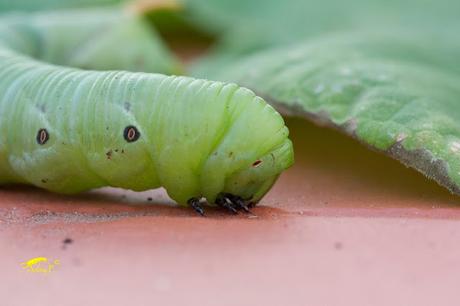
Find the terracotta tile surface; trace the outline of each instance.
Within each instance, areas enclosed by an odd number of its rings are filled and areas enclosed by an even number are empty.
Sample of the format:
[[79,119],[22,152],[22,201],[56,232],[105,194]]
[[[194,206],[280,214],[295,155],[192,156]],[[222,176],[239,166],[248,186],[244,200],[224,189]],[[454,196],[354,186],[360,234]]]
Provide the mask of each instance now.
[[[460,273],[460,199],[396,162],[367,149],[334,131],[317,128],[301,120],[288,120],[296,150],[296,165],[284,174],[271,192],[254,211],[257,219],[247,215],[233,216],[208,208],[208,216],[203,218],[188,210],[174,207],[162,191],[135,193],[107,188],[72,197],[56,195],[28,187],[1,187],[0,192],[0,306],[31,305],[184,305],[459,305],[458,288]],[[27,272],[19,263],[38,256],[59,260],[61,264],[48,274]]]

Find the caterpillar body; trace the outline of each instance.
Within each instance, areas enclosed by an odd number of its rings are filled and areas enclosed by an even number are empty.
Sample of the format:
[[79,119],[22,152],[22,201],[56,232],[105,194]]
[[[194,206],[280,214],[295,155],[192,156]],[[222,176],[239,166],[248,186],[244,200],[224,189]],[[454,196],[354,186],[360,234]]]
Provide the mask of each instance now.
[[255,203],[268,191],[281,172],[293,163],[292,145],[282,117],[270,106],[250,91],[236,85],[184,77],[149,73],[118,71],[92,71],[53,65],[40,60],[40,54],[47,54],[46,46],[55,44],[54,40],[42,40],[38,47],[35,39],[30,38],[31,28],[19,27],[20,31],[0,31],[0,184],[13,183],[31,184],[55,192],[71,194],[103,186],[112,186],[140,191],[163,186],[171,198],[181,205],[189,204],[202,214],[199,199],[204,198],[212,205],[216,203],[233,211],[239,207],[246,208],[246,200]]

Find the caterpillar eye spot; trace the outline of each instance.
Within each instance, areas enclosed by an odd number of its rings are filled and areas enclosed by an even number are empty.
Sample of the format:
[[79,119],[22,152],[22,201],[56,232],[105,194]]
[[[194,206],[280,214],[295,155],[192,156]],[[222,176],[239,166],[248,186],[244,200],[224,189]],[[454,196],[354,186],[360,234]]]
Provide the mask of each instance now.
[[260,165],[262,162],[261,160],[256,160],[252,165],[252,167],[256,167]]
[[140,136],[140,133],[136,127],[132,126],[127,126],[124,131],[124,139],[128,142],[134,142],[138,140]]
[[49,134],[47,130],[45,129],[40,129],[37,134],[36,139],[36,140],[39,145],[44,145],[49,139]]

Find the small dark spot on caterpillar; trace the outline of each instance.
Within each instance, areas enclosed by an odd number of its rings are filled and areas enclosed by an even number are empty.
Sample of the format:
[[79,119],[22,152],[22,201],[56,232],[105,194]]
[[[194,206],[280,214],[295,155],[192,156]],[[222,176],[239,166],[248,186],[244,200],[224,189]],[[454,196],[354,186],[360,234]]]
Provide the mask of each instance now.
[[49,134],[47,130],[43,128],[41,130],[40,128],[37,134],[36,139],[36,140],[39,145],[44,145],[49,139]]
[[115,152],[118,153],[120,151],[117,149],[115,149]]
[[125,153],[124,149],[122,149],[121,152],[123,155]]
[[125,102],[124,105],[125,110],[128,112],[129,112],[131,108],[131,104],[129,102]]
[[154,199],[152,197],[148,197],[147,200],[148,201],[150,202]]
[[132,126],[127,126],[124,131],[123,136],[124,134],[124,139],[128,142],[134,142],[138,140],[140,136],[140,133],[136,127]]
[[107,132],[109,129],[108,125],[106,128]]
[[106,152],[107,159],[110,160],[111,160],[112,154],[112,150],[110,150]]
[[261,160],[257,160],[251,165],[254,167],[260,166],[259,165],[263,162]]
[[233,156],[234,152],[229,152],[228,157],[231,158]]
[[41,179],[41,182],[45,184],[48,182],[48,179]]
[[334,248],[337,250],[341,250],[343,247],[342,243],[340,242],[335,242],[334,244]]

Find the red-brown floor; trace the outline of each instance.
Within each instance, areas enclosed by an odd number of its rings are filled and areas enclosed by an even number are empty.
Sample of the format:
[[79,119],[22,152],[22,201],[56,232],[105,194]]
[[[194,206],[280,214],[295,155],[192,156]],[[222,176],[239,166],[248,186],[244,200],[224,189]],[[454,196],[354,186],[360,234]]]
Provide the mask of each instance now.
[[[458,289],[460,277],[460,197],[455,197],[414,171],[405,168],[397,162],[373,152],[334,131],[318,128],[301,120],[288,120],[296,150],[296,165],[286,172],[258,208],[254,209],[257,218],[246,215],[234,216],[211,209],[205,219],[190,210],[174,207],[162,191],[139,193],[110,189],[103,189],[75,197],[55,195],[31,187],[0,188],[0,306],[31,305],[180,305],[285,305],[459,305]],[[60,262],[51,273],[27,272],[20,263],[40,255]]]

